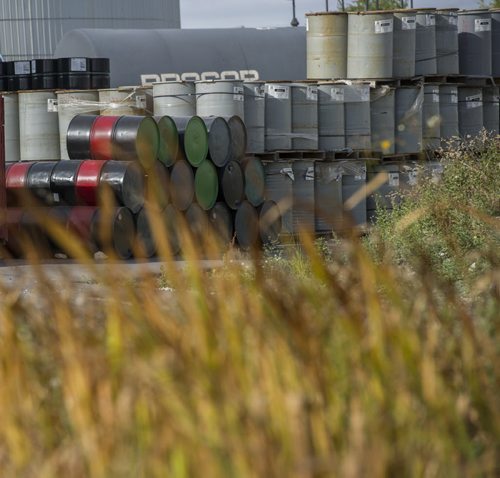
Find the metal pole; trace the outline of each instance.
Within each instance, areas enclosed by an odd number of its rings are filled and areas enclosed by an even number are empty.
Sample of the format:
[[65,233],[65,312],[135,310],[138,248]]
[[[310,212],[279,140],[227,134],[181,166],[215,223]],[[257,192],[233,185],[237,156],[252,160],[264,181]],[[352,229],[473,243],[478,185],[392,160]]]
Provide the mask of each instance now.
[[296,17],[296,11],[295,0],[292,0],[293,13],[293,17],[290,23],[291,26],[293,27],[297,27],[299,24],[299,22]]
[[330,11],[329,10],[329,0],[326,0],[326,12]]
[[380,10],[380,4],[379,0],[376,0],[376,10]]
[[369,10],[369,0],[366,0],[365,5],[365,10]]

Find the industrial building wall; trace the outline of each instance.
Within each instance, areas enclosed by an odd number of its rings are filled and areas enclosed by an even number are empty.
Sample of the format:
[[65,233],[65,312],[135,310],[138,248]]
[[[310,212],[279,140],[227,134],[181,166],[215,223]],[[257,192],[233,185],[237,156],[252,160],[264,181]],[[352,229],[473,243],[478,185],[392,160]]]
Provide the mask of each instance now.
[[65,32],[79,28],[120,28],[125,29],[180,28],[180,15],[179,0],[88,0],[0,0],[0,51],[4,61],[29,58],[50,58]]

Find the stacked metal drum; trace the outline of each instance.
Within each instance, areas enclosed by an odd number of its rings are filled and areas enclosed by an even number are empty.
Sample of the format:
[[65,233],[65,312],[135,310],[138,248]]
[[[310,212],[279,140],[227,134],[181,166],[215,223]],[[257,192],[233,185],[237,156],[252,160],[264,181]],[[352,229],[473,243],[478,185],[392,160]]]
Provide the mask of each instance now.
[[[0,85],[17,90],[2,93],[2,149],[7,166],[6,176],[10,237],[17,237],[21,223],[31,235],[40,234],[35,215],[18,211],[24,200],[50,209],[49,216],[59,218],[95,249],[104,247],[98,232],[106,225],[117,257],[128,258],[139,242],[142,256],[154,256],[157,248],[147,212],[153,195],[175,255],[182,249],[175,225],[180,217],[200,242],[211,226],[226,245],[235,240],[244,250],[277,240],[280,234],[350,232],[376,219],[378,207],[392,208],[394,193],[412,186],[419,177],[417,161],[425,159],[424,168],[436,175],[441,166],[433,161],[434,151],[453,147],[462,139],[477,135],[483,128],[493,134],[499,134],[500,10],[415,9],[411,10],[312,13],[307,16],[307,79],[277,82],[226,80],[182,81],[163,82],[145,86],[109,88],[109,64],[101,59],[65,59],[1,64]],[[114,217],[103,219],[100,205],[103,194],[115,200]],[[377,192],[366,195],[366,186],[373,178],[383,179]]]
[[[275,203],[266,200],[264,170],[260,159],[246,155],[246,127],[239,116],[150,116],[126,114],[87,114],[76,114],[69,120],[65,135],[65,147],[69,160],[19,161],[9,163],[6,169],[6,185],[8,204],[7,224],[9,231],[8,247],[14,255],[20,255],[22,248],[21,238],[43,237],[40,218],[50,217],[79,235],[91,251],[106,249],[103,234],[111,241],[111,251],[120,259],[130,258],[133,253],[142,257],[154,257],[158,248],[150,220],[150,212],[153,208],[167,232],[172,255],[180,254],[182,246],[178,233],[180,222],[185,221],[194,238],[203,244],[208,229],[212,229],[219,241],[227,246],[235,239],[241,248],[248,249],[277,240],[281,227],[281,216]],[[123,112],[122,108],[132,107],[122,102],[110,103],[73,98],[66,106],[85,108],[100,108],[102,112]],[[103,204],[106,198],[114,204],[111,217]],[[47,250],[54,252],[54,245],[47,239],[44,244]]]
[[[499,134],[499,105],[500,53],[500,10],[465,10],[434,9],[350,12],[322,12],[307,15],[307,76],[318,83],[319,148],[328,151],[353,150],[352,157],[347,163],[359,173],[366,167],[367,182],[382,172],[387,179],[378,192],[380,197],[379,205],[391,207],[390,195],[400,188],[405,188],[416,180],[415,159],[432,159],[436,150],[453,148],[460,139],[476,136],[483,128],[491,134]],[[328,194],[337,196],[337,202],[348,203],[349,197],[340,198],[343,172],[346,162],[341,154],[335,153],[331,157],[339,156],[340,161],[316,162],[317,176],[316,189],[325,191],[325,198],[317,197],[316,210],[319,204],[328,204]],[[353,89],[367,90],[366,109],[345,95]],[[372,195],[367,197],[365,221],[376,218],[377,203]],[[328,222],[328,228],[341,231],[340,213]],[[326,177],[337,178],[337,188],[320,186],[327,171]],[[433,160],[422,163],[430,170],[437,167]],[[316,226],[316,232],[325,228],[321,221]],[[359,215],[353,214],[355,224],[361,221]],[[363,93],[357,93],[358,103]],[[363,139],[368,138],[369,147]]]
[[0,91],[52,90],[57,89],[88,89],[109,88],[110,82],[110,63],[108,58],[58,58],[56,59],[40,59],[0,62]]

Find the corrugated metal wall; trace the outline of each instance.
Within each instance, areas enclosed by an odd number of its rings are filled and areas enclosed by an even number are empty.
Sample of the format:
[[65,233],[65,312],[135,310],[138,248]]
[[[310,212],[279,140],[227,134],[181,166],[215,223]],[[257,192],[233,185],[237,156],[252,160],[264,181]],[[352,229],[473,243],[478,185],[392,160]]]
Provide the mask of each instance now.
[[64,33],[77,28],[180,28],[179,0],[11,0],[0,0],[0,51],[5,61],[29,58],[50,58]]

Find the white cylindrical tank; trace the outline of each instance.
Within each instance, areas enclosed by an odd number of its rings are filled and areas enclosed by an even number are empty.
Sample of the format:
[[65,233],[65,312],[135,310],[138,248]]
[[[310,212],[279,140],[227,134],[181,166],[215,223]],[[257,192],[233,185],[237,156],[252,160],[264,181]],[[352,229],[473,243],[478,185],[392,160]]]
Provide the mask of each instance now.
[[19,94],[19,115],[20,137],[20,161],[29,161],[60,160],[59,134],[58,117],[56,112],[48,112],[48,106],[49,100],[55,101],[56,97],[55,92],[51,91],[21,91]]
[[58,116],[60,147],[60,156],[62,160],[69,160],[70,158],[68,154],[66,138],[69,124],[74,117],[79,114],[99,114],[98,105],[99,96],[97,90],[90,90],[86,91],[76,90],[71,91],[57,91]]
[[203,117],[210,116],[221,116],[228,117],[236,115],[244,120],[244,97],[243,82],[234,80],[218,80],[212,81],[196,82],[196,114]]
[[5,162],[16,162],[20,160],[19,120],[19,115],[18,94],[14,92],[10,93],[7,92],[2,94],[4,101],[4,128],[5,150]]
[[2,26],[0,30],[0,44],[4,61],[31,58],[51,58],[57,45],[65,33],[78,28],[101,28],[128,29],[180,28],[180,19],[179,0],[148,0],[145,4],[131,0],[45,0],[41,1],[35,0],[22,1],[16,0],[0,0],[0,19]]
[[157,116],[192,116],[196,114],[196,103],[195,86],[194,82],[163,82],[153,84],[153,91],[154,113]]

